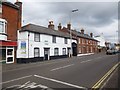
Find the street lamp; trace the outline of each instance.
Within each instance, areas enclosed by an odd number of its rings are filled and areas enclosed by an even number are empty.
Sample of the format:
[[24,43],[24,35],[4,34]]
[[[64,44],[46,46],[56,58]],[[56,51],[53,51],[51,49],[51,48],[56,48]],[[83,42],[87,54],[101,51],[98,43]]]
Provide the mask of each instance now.
[[[70,37],[71,49],[71,54],[70,52],[72,58],[72,32],[70,27]],[[78,9],[73,9],[75,10],[70,11],[70,15],[69,18],[70,16],[70,20],[69,25],[71,22],[71,14],[78,11]]]

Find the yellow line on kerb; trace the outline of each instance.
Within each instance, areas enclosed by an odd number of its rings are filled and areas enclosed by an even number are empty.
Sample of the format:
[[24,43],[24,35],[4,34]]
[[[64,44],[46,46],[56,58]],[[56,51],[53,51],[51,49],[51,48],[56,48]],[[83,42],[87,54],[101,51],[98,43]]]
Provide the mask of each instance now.
[[117,68],[120,63],[119,61],[118,63],[111,68],[99,81],[95,84],[94,85],[92,88],[94,90],[99,89],[97,88],[101,88],[100,87],[103,83],[113,71]]

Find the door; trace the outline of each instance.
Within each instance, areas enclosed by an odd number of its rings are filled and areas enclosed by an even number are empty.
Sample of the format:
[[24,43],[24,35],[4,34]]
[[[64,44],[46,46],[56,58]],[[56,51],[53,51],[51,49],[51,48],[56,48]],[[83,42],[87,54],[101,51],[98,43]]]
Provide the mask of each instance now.
[[68,57],[70,57],[71,52],[71,48],[67,48]]
[[49,60],[49,55],[50,57],[49,50],[51,49],[47,48],[44,48],[44,60]]
[[6,63],[14,63],[14,48],[6,48]]

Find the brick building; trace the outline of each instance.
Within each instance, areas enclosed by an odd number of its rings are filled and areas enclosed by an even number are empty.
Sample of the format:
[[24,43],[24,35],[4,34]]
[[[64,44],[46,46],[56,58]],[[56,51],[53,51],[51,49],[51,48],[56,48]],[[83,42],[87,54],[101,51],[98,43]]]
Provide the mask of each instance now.
[[[97,51],[97,45],[98,41],[97,40],[93,38],[93,33],[90,33],[90,35],[84,33],[84,29],[83,29],[79,32],[75,30],[72,30],[71,29],[71,24],[69,24],[71,23],[67,24],[67,27],[63,27],[63,29],[60,23],[58,26],[58,30],[59,30],[65,33],[70,33],[68,34],[72,33],[71,34],[72,38],[76,38],[77,40],[77,54],[90,53],[96,53]],[[69,31],[71,30],[71,32]]]
[[10,63],[14,63],[16,60],[15,61],[16,57],[17,41],[17,30],[21,28],[21,21],[22,17],[21,19],[22,11],[22,3],[17,0],[16,3],[6,2],[3,0],[1,4],[1,11],[2,13],[0,15],[0,53],[1,51],[2,55],[0,55],[1,60],[0,62]]

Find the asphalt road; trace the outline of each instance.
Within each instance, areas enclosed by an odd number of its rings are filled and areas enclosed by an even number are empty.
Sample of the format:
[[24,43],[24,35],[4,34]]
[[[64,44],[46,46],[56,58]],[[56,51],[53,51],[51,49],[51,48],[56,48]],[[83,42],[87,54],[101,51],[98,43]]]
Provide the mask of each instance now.
[[14,90],[31,90],[31,89],[35,90],[35,88],[40,88],[37,90],[45,90],[47,87],[47,90],[54,90],[66,88],[66,89],[68,88],[72,90],[73,88],[75,89],[79,89],[83,90],[87,88],[91,88],[107,73],[112,67],[118,63],[118,55],[107,55],[103,53],[101,54],[96,54],[87,56],[68,58],[66,59],[54,60],[38,63],[29,64],[21,65],[21,67],[12,69],[10,70],[6,70],[2,72],[2,80],[3,78],[1,85],[2,83],[3,90],[13,90],[14,87]]

